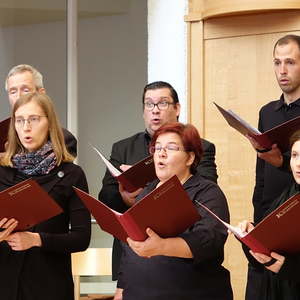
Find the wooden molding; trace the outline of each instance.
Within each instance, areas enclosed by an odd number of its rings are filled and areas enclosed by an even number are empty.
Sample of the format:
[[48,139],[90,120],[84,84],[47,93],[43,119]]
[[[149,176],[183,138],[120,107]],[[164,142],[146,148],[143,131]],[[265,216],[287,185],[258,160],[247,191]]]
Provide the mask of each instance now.
[[300,0],[246,0],[213,0],[215,1],[207,0],[202,0],[201,5],[199,5],[199,1],[195,0],[191,0],[189,14],[185,17],[185,21],[192,22],[211,18],[230,15],[241,15],[253,13],[267,12],[274,11],[283,10],[300,9]]

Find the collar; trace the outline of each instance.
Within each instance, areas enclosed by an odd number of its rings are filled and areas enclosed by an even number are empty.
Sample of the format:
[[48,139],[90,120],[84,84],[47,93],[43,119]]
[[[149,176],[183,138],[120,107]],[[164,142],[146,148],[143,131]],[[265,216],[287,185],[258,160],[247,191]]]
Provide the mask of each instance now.
[[144,132],[145,139],[149,145],[149,143],[150,143],[152,138],[148,131],[147,130],[146,128]]
[[275,105],[274,110],[277,111],[283,108],[288,109],[293,108],[295,106],[300,106],[300,98],[299,98],[295,101],[287,105],[284,100],[284,98],[283,94],[282,94],[279,100]]

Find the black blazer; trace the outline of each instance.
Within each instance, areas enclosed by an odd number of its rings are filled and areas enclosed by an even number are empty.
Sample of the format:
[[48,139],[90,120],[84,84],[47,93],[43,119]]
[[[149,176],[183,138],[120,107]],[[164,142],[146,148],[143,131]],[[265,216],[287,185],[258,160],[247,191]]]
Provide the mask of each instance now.
[[[0,277],[0,291],[1,299],[10,300],[31,300],[35,299],[52,300],[74,300],[73,283],[71,269],[71,253],[85,250],[89,245],[91,230],[89,213],[72,188],[73,185],[88,192],[88,190],[86,178],[81,168],[73,163],[62,163],[61,166],[55,168],[48,175],[36,176],[31,177],[39,183],[63,209],[63,213],[33,227],[28,231],[37,232],[41,235],[42,247],[34,247],[24,251],[13,251],[5,241],[0,242],[0,264],[1,268]],[[0,167],[0,190],[7,188],[19,182],[29,177],[19,172],[16,169],[7,167]]]

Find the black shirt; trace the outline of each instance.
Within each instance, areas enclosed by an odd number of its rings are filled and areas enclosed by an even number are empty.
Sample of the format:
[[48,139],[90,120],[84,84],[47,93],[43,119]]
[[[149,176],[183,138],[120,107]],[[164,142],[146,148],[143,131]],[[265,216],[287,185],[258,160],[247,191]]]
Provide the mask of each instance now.
[[[226,199],[220,188],[214,183],[202,177],[198,174],[194,174],[183,186],[190,198],[201,215],[201,219],[185,231],[179,235],[188,245],[193,255],[192,259],[166,256],[154,256],[150,258],[144,258],[137,255],[131,250],[127,244],[122,243],[124,248],[118,282],[118,287],[123,288],[123,300],[164,300],[168,299],[177,300],[190,300],[199,299],[222,300],[228,300],[232,299],[232,293],[229,273],[222,265],[224,254],[224,246],[227,236],[226,228],[216,219],[201,207],[195,203],[195,200],[205,205],[225,221],[229,223],[229,213]],[[158,180],[146,187],[138,197],[137,200],[149,193],[156,187]],[[176,197],[173,204],[176,205]]]
[[[257,157],[256,170],[256,181],[253,195],[254,215],[254,221],[256,222],[260,221],[272,202],[280,195],[283,190],[293,182],[292,174],[280,168],[275,167],[261,159]],[[300,99],[288,105],[284,101],[283,94],[279,100],[270,102],[261,108],[259,115],[259,122],[258,127],[259,131],[263,132],[296,117],[300,116]],[[290,157],[288,153],[283,154],[288,157]],[[289,162],[289,158],[285,159]]]

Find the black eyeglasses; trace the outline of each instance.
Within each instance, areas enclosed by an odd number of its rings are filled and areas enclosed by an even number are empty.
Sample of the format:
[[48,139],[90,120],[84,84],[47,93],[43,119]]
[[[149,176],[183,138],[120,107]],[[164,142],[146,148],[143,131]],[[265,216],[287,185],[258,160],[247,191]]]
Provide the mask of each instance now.
[[150,111],[154,109],[155,106],[157,106],[159,110],[167,110],[170,104],[173,105],[175,104],[172,102],[165,101],[161,101],[157,103],[149,102],[145,102],[144,105],[145,109]]

